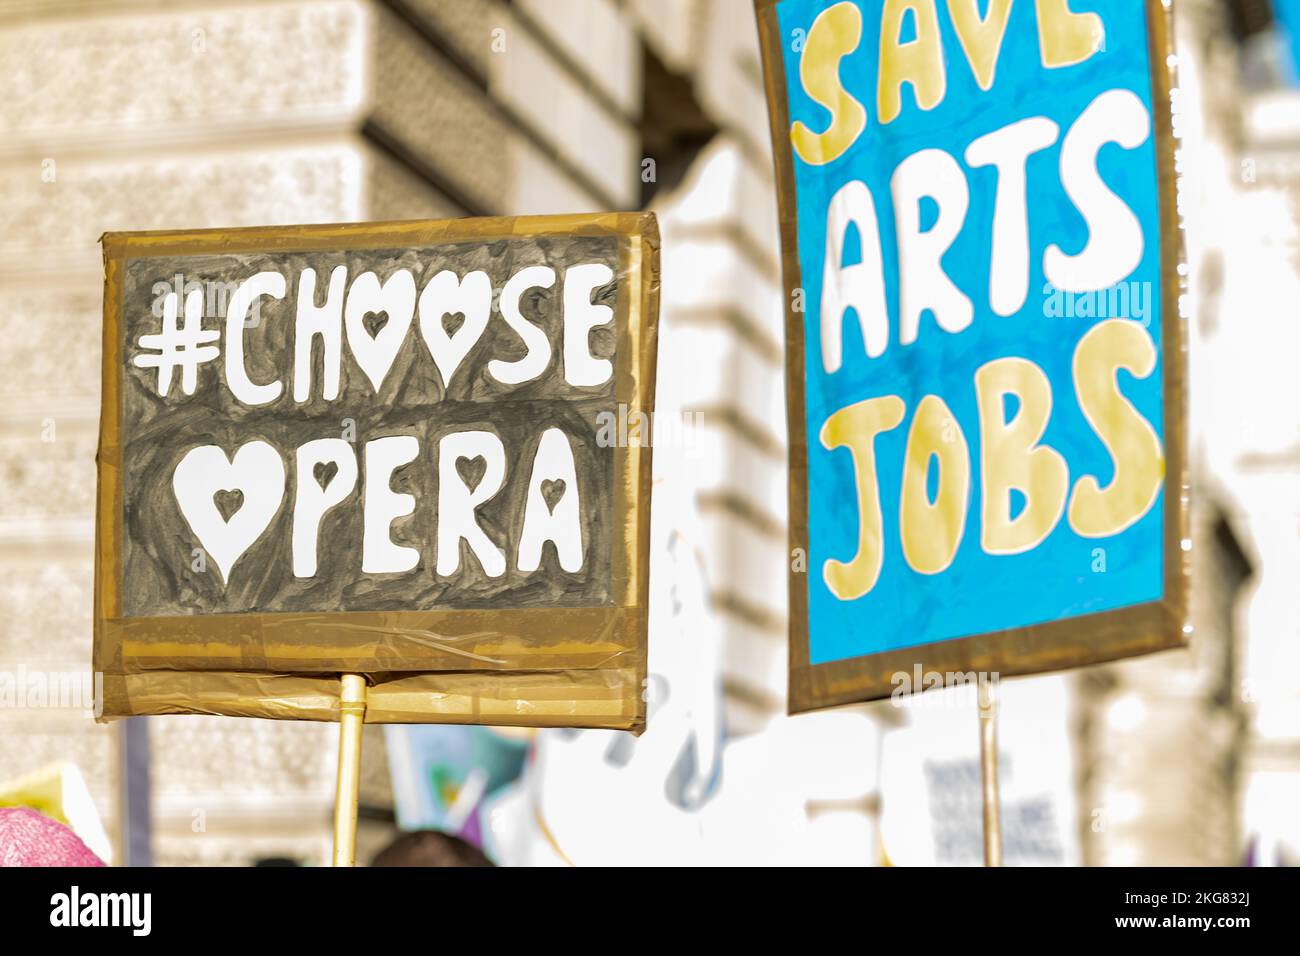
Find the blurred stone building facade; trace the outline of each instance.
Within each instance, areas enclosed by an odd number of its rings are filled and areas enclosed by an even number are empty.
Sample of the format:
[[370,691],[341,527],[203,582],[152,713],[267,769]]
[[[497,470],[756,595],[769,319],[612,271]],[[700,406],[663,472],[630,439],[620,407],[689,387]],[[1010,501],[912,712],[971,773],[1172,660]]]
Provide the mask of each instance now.
[[[703,414],[695,478],[710,597],[721,627],[727,734],[759,732],[785,710],[786,594],[783,303],[766,111],[751,0],[0,0],[0,584],[0,669],[84,670],[89,660],[102,275],[97,240],[102,231],[655,208],[663,214],[665,275],[659,376],[673,406]],[[1200,496],[1194,526],[1196,636],[1191,650],[1072,676],[1080,842],[1085,863],[1237,863],[1246,849],[1243,806],[1257,770],[1261,805],[1297,789],[1297,731],[1284,686],[1272,691],[1282,729],[1263,746],[1251,745],[1258,698],[1243,692],[1247,633],[1295,641],[1300,605],[1266,574],[1274,616],[1249,628],[1237,592],[1260,563],[1280,574],[1299,565],[1294,491],[1289,498],[1289,532],[1260,547],[1259,529],[1300,473],[1294,433],[1276,449],[1261,438],[1254,484],[1238,482],[1251,449],[1205,438],[1196,460]],[[263,857],[327,860],[335,752],[334,726],[174,716],[149,719],[154,862],[246,864]],[[1178,0],[1181,53],[1194,69],[1189,133],[1198,145],[1185,212],[1198,237],[1188,244],[1194,369],[1232,389],[1231,361],[1202,363],[1197,354],[1220,356],[1236,331],[1225,304],[1234,256],[1213,221],[1250,192],[1237,175],[1239,157],[1252,149],[1237,91],[1236,46],[1219,2]],[[66,758],[79,764],[111,829],[120,821],[121,725],[94,725],[78,712],[18,710],[0,713],[0,779]],[[363,795],[362,858],[390,832],[383,736],[368,727]],[[1294,226],[1299,164],[1274,163],[1290,212],[1273,216],[1280,234]],[[1269,156],[1300,157],[1300,125],[1295,122],[1271,144]],[[1232,430],[1212,409],[1203,434]],[[869,708],[883,728],[898,723],[898,713]],[[673,283],[673,271],[689,268],[693,281]],[[852,811],[874,817],[870,799]]]

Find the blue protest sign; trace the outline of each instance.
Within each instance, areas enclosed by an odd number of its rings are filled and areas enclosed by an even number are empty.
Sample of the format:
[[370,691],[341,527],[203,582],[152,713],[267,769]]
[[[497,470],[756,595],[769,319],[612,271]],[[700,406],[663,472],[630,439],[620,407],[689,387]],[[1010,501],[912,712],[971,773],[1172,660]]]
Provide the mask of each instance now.
[[786,281],[791,489],[791,709],[887,696],[920,673],[1026,673],[1131,655],[1182,643],[1185,614],[1185,441],[1182,331],[1178,314],[1180,241],[1174,206],[1167,8],[1154,0],[760,0],[759,7],[781,206]]

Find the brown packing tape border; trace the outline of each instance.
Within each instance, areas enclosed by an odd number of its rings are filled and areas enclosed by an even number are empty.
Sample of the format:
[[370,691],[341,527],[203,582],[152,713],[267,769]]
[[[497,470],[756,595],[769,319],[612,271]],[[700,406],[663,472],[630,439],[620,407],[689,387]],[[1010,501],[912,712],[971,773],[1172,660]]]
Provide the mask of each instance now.
[[[980,672],[1014,676],[1070,668],[1185,646],[1191,558],[1181,545],[1188,538],[1190,489],[1187,448],[1186,329],[1178,307],[1186,285],[1178,270],[1183,261],[1184,237],[1177,211],[1171,90],[1174,86],[1170,15],[1160,0],[1146,0],[1160,209],[1161,274],[1163,294],[1161,321],[1166,475],[1164,494],[1164,599],[1160,602],[816,665],[809,660],[807,572],[789,574],[789,712],[794,713],[889,697],[897,690],[895,675],[921,668],[923,673]],[[755,0],[777,183],[783,273],[786,296],[786,381],[789,458],[789,548],[808,554],[807,526],[808,476],[805,424],[803,315],[789,307],[802,284],[797,242],[798,224],[782,44],[776,9],[781,0]]]
[[[99,447],[96,537],[94,670],[105,675],[103,718],[162,713],[197,713],[321,720],[337,720],[338,680],[323,675],[362,673],[372,682],[367,721],[494,723],[521,726],[580,726],[638,730],[644,727],[648,628],[651,446],[615,449],[614,605],[600,608],[579,608],[205,615],[188,617],[122,618],[120,608],[123,490],[121,486],[122,312],[124,270],[129,259],[242,252],[413,247],[510,237],[612,235],[620,237],[620,278],[625,286],[615,311],[618,330],[614,400],[633,410],[653,415],[659,290],[658,220],[650,213],[595,214],[336,224],[215,230],[109,233],[102,237],[105,271],[102,409]],[[470,704],[440,711],[430,702],[452,685]],[[415,701],[423,694],[430,711],[422,714]]]
[[[511,674],[508,684],[490,675],[446,673],[387,675],[376,680],[368,689],[365,716],[366,723],[440,723],[530,727],[573,727],[629,730],[638,733],[645,728],[640,706],[641,677],[634,666],[596,671]],[[341,687],[337,677],[228,671],[160,671],[105,676],[102,719],[144,714],[157,715],[197,714],[331,722],[339,720]]]

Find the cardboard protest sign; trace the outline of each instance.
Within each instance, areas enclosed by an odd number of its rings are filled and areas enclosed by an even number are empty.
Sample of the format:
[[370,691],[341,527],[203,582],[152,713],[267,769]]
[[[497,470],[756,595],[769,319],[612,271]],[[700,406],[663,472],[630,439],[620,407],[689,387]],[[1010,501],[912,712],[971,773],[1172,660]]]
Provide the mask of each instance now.
[[651,215],[599,215],[107,235],[96,608],[96,668],[105,674],[105,715],[192,712],[335,719],[338,673],[363,673],[371,680],[367,720],[640,728],[646,651],[649,443],[625,422],[651,414],[657,313],[657,228]]
[[780,198],[787,313],[791,549],[791,710],[889,696],[915,674],[980,673],[1010,675],[1078,665],[1180,645],[1184,639],[1187,562],[1184,338],[1178,310],[1181,239],[1174,204],[1168,12],[1160,2],[1033,0],[758,0]]

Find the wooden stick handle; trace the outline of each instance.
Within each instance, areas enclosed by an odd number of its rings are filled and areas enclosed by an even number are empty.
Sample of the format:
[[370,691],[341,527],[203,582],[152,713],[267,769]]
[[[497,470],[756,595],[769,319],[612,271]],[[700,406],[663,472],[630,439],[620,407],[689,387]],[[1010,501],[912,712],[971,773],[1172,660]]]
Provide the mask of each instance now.
[[980,675],[979,694],[980,754],[983,806],[984,863],[986,867],[1002,867],[1002,845],[1000,821],[1000,801],[998,779],[997,721],[998,705],[996,678],[990,680]]
[[364,676],[356,674],[343,674],[341,678],[339,746],[335,813],[333,866],[354,866],[355,862],[362,737],[366,704],[367,686]]

